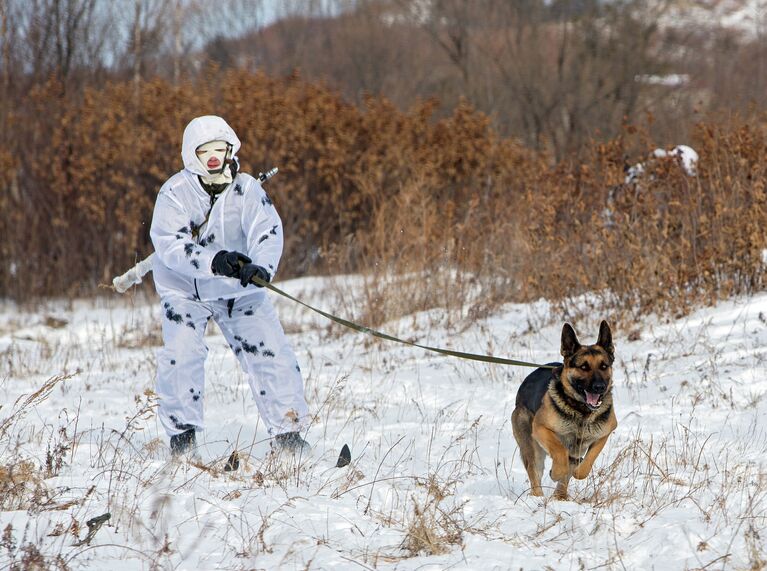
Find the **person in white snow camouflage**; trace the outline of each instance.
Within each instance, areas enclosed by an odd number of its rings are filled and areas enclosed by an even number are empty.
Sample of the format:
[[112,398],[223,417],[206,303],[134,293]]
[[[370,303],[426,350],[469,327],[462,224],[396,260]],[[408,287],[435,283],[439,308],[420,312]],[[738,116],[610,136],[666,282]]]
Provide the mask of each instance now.
[[237,155],[241,142],[223,118],[203,115],[192,120],[184,131],[182,145],[183,170],[172,176],[161,188],[155,205],[150,234],[156,253],[153,264],[154,281],[162,306],[162,330],[164,346],[158,353],[157,391],[159,398],[159,417],[170,438],[171,451],[175,455],[193,450],[196,445],[195,431],[203,429],[204,364],[208,350],[203,335],[209,318],[216,321],[247,375],[260,414],[278,447],[294,449],[307,446],[300,433],[305,426],[308,414],[300,368],[265,290],[251,283],[253,275],[269,283],[276,273],[283,248],[282,223],[274,206],[256,178],[238,171]]

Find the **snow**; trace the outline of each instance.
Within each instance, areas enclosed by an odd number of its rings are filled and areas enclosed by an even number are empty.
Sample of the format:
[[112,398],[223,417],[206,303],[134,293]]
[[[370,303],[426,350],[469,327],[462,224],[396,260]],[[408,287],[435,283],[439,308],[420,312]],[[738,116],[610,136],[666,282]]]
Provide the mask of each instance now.
[[[614,569],[759,568],[767,559],[767,423],[767,292],[730,300],[675,321],[657,318],[616,328],[615,401],[619,424],[587,480],[571,482],[571,502],[532,497],[509,425],[517,388],[529,369],[457,360],[347,332],[287,300],[275,299],[304,371],[308,401],[315,419],[307,437],[314,450],[308,457],[274,460],[243,375],[215,326],[207,336],[206,430],[198,435],[202,465],[168,462],[167,440],[153,412],[154,355],[159,343],[159,308],[151,297],[133,292],[124,297],[49,303],[32,312],[9,303],[0,304],[0,466],[26,459],[44,470],[48,454],[52,468],[42,484],[50,496],[43,508],[29,496],[0,514],[0,526],[14,537],[16,549],[0,548],[0,568],[21,560],[21,545],[33,543],[52,566],[56,556],[71,569],[541,569]],[[442,328],[437,310],[387,323],[381,329],[422,343],[545,363],[558,358],[561,326],[544,300],[531,305],[507,305],[500,313],[456,332]],[[313,278],[279,283],[288,292],[330,311],[347,308],[332,281]],[[79,523],[78,539],[85,538],[86,520],[109,511],[111,518],[88,545],[74,547],[73,520]],[[591,321],[573,323],[582,342],[594,342],[601,314]],[[243,459],[239,472],[224,473],[221,466],[236,445]],[[24,401],[55,375],[72,375],[58,382],[20,411]],[[352,448],[352,465],[338,470],[334,465],[344,442]]]
[[697,163],[699,159],[698,153],[693,149],[686,145],[677,145],[670,151],[666,151],[663,149],[656,149],[653,154],[656,158],[676,157],[680,162],[685,173],[689,176],[695,176]]
[[655,75],[642,74],[642,75],[635,75],[635,81],[649,85],[656,85],[668,87],[678,87],[686,85],[690,82],[690,76],[687,74],[677,74]]
[[[655,158],[675,158],[687,176],[696,176],[699,157],[698,153],[691,147],[686,145],[676,145],[672,150],[668,151],[661,148],[657,148],[653,151],[651,156]],[[637,163],[629,168],[626,172],[624,183],[629,184],[633,183],[640,179],[645,173],[645,167],[643,163]]]
[[705,2],[679,3],[673,6],[660,18],[661,27],[674,27],[681,28],[687,26],[706,29],[714,29],[721,28],[740,32],[747,40],[762,40],[767,24],[767,4],[762,0],[710,0]]

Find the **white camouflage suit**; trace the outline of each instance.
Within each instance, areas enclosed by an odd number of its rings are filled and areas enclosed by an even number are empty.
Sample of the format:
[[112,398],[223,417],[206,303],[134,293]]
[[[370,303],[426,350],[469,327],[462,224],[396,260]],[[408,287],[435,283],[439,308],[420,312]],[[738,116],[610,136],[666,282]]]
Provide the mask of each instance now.
[[198,176],[207,174],[195,151],[200,145],[212,141],[225,141],[232,145],[232,158],[240,148],[240,141],[226,122],[218,116],[205,116],[194,119],[187,127],[183,135],[182,156],[185,168],[171,177],[161,188],[155,205],[150,234],[156,253],[153,264],[155,286],[161,298],[163,347],[158,353],[157,391],[159,398],[159,418],[170,437],[192,428],[203,429],[204,365],[208,349],[203,338],[209,318],[216,321],[247,375],[257,407],[271,436],[303,429],[308,415],[299,366],[265,289],[251,285],[243,288],[238,279],[214,275],[211,268],[212,258],[221,250],[241,252],[275,276],[283,247],[282,224],[277,212],[258,180],[247,174],[238,173],[226,189],[218,195],[211,209],[211,196],[203,189]]

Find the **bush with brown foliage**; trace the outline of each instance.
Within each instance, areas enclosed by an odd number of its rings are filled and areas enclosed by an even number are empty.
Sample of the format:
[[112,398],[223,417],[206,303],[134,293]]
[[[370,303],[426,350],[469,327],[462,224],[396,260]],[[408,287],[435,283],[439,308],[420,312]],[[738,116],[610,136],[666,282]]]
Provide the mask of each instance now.
[[404,114],[383,98],[368,98],[362,108],[348,104],[336,93],[296,77],[276,78],[240,71],[212,72],[206,79],[176,87],[161,79],[142,83],[114,82],[79,96],[67,95],[54,80],[32,92],[5,121],[0,166],[6,174],[0,209],[6,240],[0,241],[0,295],[23,300],[42,295],[87,295],[151,251],[148,233],[155,196],[162,182],[181,167],[180,136],[191,117],[219,113],[230,122],[244,143],[240,156],[246,173],[278,166],[281,172],[268,186],[283,219],[287,239],[281,278],[313,272],[358,272],[369,275],[366,318],[373,324],[394,315],[432,307],[458,309],[461,315],[481,314],[503,302],[543,297],[560,301],[591,291],[604,307],[633,311],[684,311],[691,304],[764,287],[767,216],[765,197],[767,133],[757,125],[722,122],[700,125],[692,144],[701,154],[698,176],[688,178],[672,159],[654,161],[639,184],[623,185],[625,161],[641,160],[656,145],[632,127],[613,141],[591,144],[578,158],[553,165],[548,157],[495,134],[485,116],[462,102],[448,118],[434,119],[435,102],[426,100]]

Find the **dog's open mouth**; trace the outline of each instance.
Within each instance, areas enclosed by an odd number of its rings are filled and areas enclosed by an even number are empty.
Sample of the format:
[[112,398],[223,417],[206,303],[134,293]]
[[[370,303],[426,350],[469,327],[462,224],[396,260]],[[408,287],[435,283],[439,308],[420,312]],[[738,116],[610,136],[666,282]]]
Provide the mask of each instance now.
[[598,408],[602,404],[602,400],[603,394],[593,393],[584,390],[584,395],[586,404],[589,408],[593,410]]

